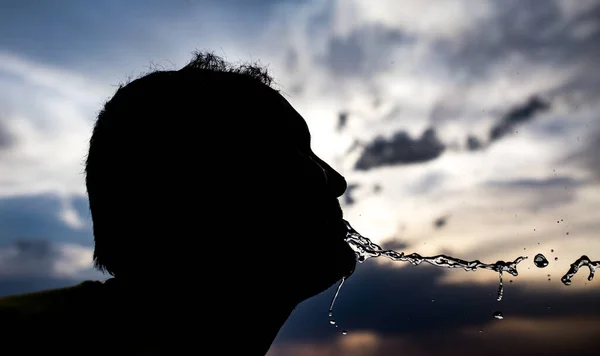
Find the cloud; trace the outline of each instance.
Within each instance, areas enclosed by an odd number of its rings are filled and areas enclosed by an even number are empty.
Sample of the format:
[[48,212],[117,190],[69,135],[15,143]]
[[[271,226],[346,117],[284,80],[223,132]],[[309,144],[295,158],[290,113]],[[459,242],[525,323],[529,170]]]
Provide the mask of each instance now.
[[[541,323],[556,318],[595,318],[599,317],[598,299],[600,291],[592,286],[573,293],[560,293],[561,290],[568,288],[555,279],[556,289],[528,289],[520,283],[506,283],[504,297],[500,303],[496,301],[497,284],[466,283],[457,285],[439,285],[439,278],[446,273],[495,273],[490,271],[467,272],[460,270],[446,270],[425,265],[415,266],[408,265],[398,268],[391,263],[381,264],[374,261],[368,261],[358,266],[354,275],[344,284],[334,307],[333,316],[341,328],[348,330],[349,335],[355,332],[369,332],[381,337],[402,335],[411,339],[439,333],[450,333],[454,330],[487,329],[495,320],[492,315],[497,310],[502,311],[505,317],[504,321],[527,319],[537,320]],[[331,289],[301,304],[294,312],[278,337],[278,343],[298,342],[317,343],[321,341],[332,342],[338,337],[339,330],[328,324],[327,309],[335,287]]]
[[309,356],[322,355],[339,356],[369,355],[388,356],[401,354],[414,355],[434,355],[441,354],[453,356],[505,355],[509,354],[522,355],[536,354],[555,355],[595,355],[597,351],[597,336],[600,331],[597,321],[591,317],[571,318],[558,317],[541,319],[533,318],[514,318],[510,320],[492,321],[480,329],[459,329],[427,333],[418,336],[402,334],[390,335],[380,335],[373,332],[358,330],[329,341],[305,343],[299,342],[276,343],[269,352],[268,356]]
[[443,152],[445,148],[444,144],[440,142],[436,135],[435,130],[430,128],[424,131],[421,137],[416,139],[411,138],[406,132],[402,131],[397,132],[388,140],[381,136],[376,137],[371,143],[367,144],[355,165],[355,170],[368,170],[379,167],[384,166],[418,163],[426,162],[434,159],[440,156]]
[[346,127],[348,118],[348,113],[346,112],[340,112],[338,115],[337,131],[340,132]]
[[10,148],[15,144],[16,139],[12,133],[9,130],[7,126],[3,121],[3,119],[1,115],[0,117],[0,152],[1,152]]
[[85,156],[94,118],[103,101],[114,88],[104,88],[83,75],[73,72],[31,61],[13,54],[0,51],[0,91],[4,94],[0,99],[0,103],[4,108],[2,123],[15,138],[16,143],[7,151],[0,155],[0,170],[12,173],[0,177],[0,196],[54,192],[62,194],[84,194],[85,190],[82,172],[82,163]]
[[600,182],[600,119],[595,124],[595,126],[587,127],[588,131],[585,135],[577,139],[583,141],[582,147],[577,148],[567,154],[559,160],[559,163],[571,167],[576,166],[583,167],[598,182]]
[[85,275],[90,276],[99,276],[99,273],[94,273],[92,265],[92,258],[93,248],[75,244],[59,244],[46,240],[21,239],[16,241],[11,245],[5,246],[0,249],[0,276],[4,279],[8,278],[13,279],[18,277],[23,278],[39,277],[52,278],[74,278]]
[[346,191],[344,193],[343,197],[343,201],[345,205],[351,205],[355,203],[355,198],[354,200],[353,194],[354,190],[360,187],[360,184],[348,184]]
[[388,240],[383,242],[380,246],[384,249],[394,250],[400,252],[404,250],[409,246],[406,242],[393,238],[395,239]]
[[334,77],[343,79],[354,78],[365,78],[377,73],[386,71],[394,60],[390,58],[391,53],[388,51],[395,47],[410,44],[415,40],[412,36],[399,29],[389,28],[381,24],[370,24],[361,27],[355,28],[347,35],[335,35],[329,38],[326,51],[321,60],[323,64]]
[[525,104],[512,109],[491,129],[489,138],[492,142],[500,139],[512,131],[513,131],[516,126],[524,123],[534,118],[535,115],[541,112],[548,110],[550,107],[550,103],[538,97],[531,97]]
[[516,188],[521,189],[537,189],[552,188],[577,187],[583,183],[571,177],[567,176],[562,176],[560,177],[554,177],[543,179],[518,179],[506,181],[489,181],[487,184],[490,186],[500,186]]
[[65,198],[54,194],[41,194],[39,195],[17,196],[0,198],[0,240],[4,243],[9,243],[25,239],[45,239],[55,242],[66,242],[87,245],[91,245],[93,241],[91,225],[91,220],[86,197]]
[[[584,66],[591,69],[587,59],[598,58],[600,47],[598,43],[600,28],[592,24],[600,18],[600,7],[597,3],[586,10],[584,3],[567,5],[564,1],[548,1],[542,7],[535,1],[510,1],[488,1],[490,8],[489,15],[477,20],[472,28],[461,35],[457,42],[455,38],[438,40],[437,46],[442,50],[441,54],[443,62],[449,67],[457,69],[467,69],[473,75],[484,77],[513,58],[518,63],[537,63],[556,67],[575,66]],[[580,58],[586,58],[583,62]]]
[[445,226],[449,218],[449,216],[444,216],[437,218],[434,222],[434,224],[433,224],[435,228],[439,229]]
[[558,206],[564,205],[575,200],[577,193],[577,188],[583,186],[586,182],[567,176],[554,177],[543,179],[517,179],[505,181],[489,181],[486,185],[494,191],[509,191],[516,196],[520,196],[523,201],[523,208],[529,209],[530,211],[537,212],[544,209],[551,209]]
[[483,146],[481,142],[477,137],[470,135],[468,135],[467,139],[467,143],[466,145],[468,150],[471,151],[475,151],[481,149]]

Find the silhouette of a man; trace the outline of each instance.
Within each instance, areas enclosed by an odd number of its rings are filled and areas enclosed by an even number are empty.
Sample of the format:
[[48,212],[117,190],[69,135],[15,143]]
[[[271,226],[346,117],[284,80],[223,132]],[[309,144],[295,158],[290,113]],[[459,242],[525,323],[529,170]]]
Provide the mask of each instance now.
[[[355,254],[344,241],[345,231],[338,199],[346,189],[345,179],[311,151],[310,132],[302,116],[271,86],[272,80],[263,68],[251,65],[232,66],[211,53],[197,53],[190,63],[178,71],[155,71],[120,87],[99,113],[92,135],[86,163],[86,181],[95,238],[94,265],[114,277],[103,283],[88,281],[74,287],[0,299],[0,324],[13,337],[0,337],[1,349],[14,342],[22,350],[59,350],[63,355],[74,349],[79,354],[203,354],[264,355],[293,309],[301,302],[325,290],[355,269]],[[26,335],[30,342],[16,343],[18,336]]]

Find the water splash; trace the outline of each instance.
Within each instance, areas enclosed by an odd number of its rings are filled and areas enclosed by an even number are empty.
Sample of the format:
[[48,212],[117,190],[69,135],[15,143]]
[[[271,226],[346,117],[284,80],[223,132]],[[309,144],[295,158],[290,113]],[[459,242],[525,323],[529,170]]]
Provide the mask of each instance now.
[[[330,304],[329,310],[330,324],[335,326],[338,327],[336,323],[335,319],[333,319],[333,308],[340,291],[347,277],[343,277],[340,281],[337,288],[334,296]],[[343,335],[346,335],[346,331],[342,331]]]
[[497,300],[499,303],[502,299],[503,295],[503,275],[501,270],[499,273],[499,287],[497,296]]
[[482,263],[480,260],[468,261],[445,255],[439,255],[428,257],[424,257],[416,253],[406,254],[392,250],[386,250],[381,247],[359,233],[345,220],[344,221],[348,230],[346,241],[355,252],[359,263],[363,262],[369,258],[382,256],[395,261],[409,262],[413,265],[418,265],[425,262],[435,266],[449,268],[461,268],[467,271],[474,271],[478,269],[483,269],[492,270],[499,273],[506,272],[514,276],[518,276],[517,265],[529,257],[521,256],[511,262],[499,261],[492,264]]
[[[501,301],[503,296],[503,272],[507,272],[513,276],[518,276],[517,265],[529,257],[521,255],[512,262],[498,261],[492,264],[483,263],[478,260],[468,261],[443,254],[429,257],[425,257],[416,253],[406,254],[392,250],[384,249],[366,237],[357,232],[346,220],[343,220],[347,229],[347,235],[345,240],[355,253],[359,264],[370,258],[377,257],[385,257],[393,261],[397,261],[408,262],[415,266],[425,262],[438,267],[453,268],[461,268],[467,271],[475,271],[479,269],[483,269],[495,271],[499,274],[499,285],[497,297],[497,301]],[[600,265],[600,261],[592,261],[584,255],[570,265],[569,271],[561,278],[562,283],[570,286],[572,277],[578,272],[579,268],[585,266],[589,268],[590,272],[588,277],[588,281],[592,281],[595,271]],[[341,279],[334,296],[330,304],[329,310],[330,324],[339,327],[333,318],[333,308],[342,287],[348,276]],[[543,254],[537,254],[534,259],[534,263],[537,267],[542,268],[546,267],[549,263]],[[503,319],[502,312],[495,312],[493,316],[497,319]],[[341,334],[346,335],[347,331],[343,330]]]
[[561,279],[562,283],[567,286],[571,285],[572,281],[571,280],[573,276],[577,273],[580,268],[584,266],[588,267],[590,272],[588,277],[588,281],[592,281],[594,277],[595,270],[600,266],[600,261],[591,261],[587,256],[583,255],[573,263],[570,265],[570,269],[568,271]]
[[[461,268],[467,271],[474,271],[478,269],[482,269],[491,270],[499,273],[499,285],[497,301],[501,301],[503,294],[503,272],[506,272],[514,276],[518,276],[517,265],[522,261],[528,258],[527,256],[520,256],[511,262],[499,261],[493,264],[486,264],[478,260],[468,261],[445,255],[439,255],[428,257],[422,256],[416,253],[406,254],[392,250],[383,249],[366,237],[357,232],[346,220],[343,220],[348,231],[345,240],[354,251],[358,262],[362,263],[370,258],[383,256],[393,261],[399,261],[408,262],[415,266],[425,262],[438,267],[453,268]],[[347,276],[341,279],[330,305],[329,311],[330,323],[337,326],[337,325],[332,317],[334,304],[345,281],[350,276]]]

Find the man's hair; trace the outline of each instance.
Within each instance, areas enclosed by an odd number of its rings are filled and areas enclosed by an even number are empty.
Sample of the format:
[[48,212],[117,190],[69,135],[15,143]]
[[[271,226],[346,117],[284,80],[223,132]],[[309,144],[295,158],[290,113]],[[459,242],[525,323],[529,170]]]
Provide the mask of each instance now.
[[[92,132],[85,164],[85,177],[91,212],[95,245],[93,258],[95,267],[114,276],[127,268],[130,263],[152,263],[142,255],[160,250],[159,240],[164,240],[165,227],[159,224],[164,213],[156,211],[172,209],[165,206],[151,206],[153,199],[162,204],[179,203],[174,196],[182,192],[174,190],[200,165],[208,166],[212,156],[220,153],[198,154],[205,137],[220,134],[211,131],[218,125],[226,127],[233,118],[236,104],[252,106],[252,96],[266,87],[270,89],[273,81],[265,68],[255,64],[233,65],[210,52],[195,52],[192,60],[180,70],[154,71],[118,87],[113,97],[107,101],[99,113]],[[220,100],[231,100],[229,109]],[[196,200],[196,210],[200,209]]]

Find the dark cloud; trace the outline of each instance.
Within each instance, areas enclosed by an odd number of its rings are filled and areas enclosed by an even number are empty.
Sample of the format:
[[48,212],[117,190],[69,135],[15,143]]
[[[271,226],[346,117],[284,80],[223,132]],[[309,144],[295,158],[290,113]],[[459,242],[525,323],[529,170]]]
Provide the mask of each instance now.
[[376,184],[373,185],[373,193],[377,194],[378,193],[382,190],[382,189],[381,185],[376,183]]
[[407,34],[400,30],[388,28],[380,24],[373,24],[364,26],[353,30],[350,34],[344,37],[332,37],[329,41],[325,54],[321,60],[327,69],[336,77],[341,78],[368,77],[376,73],[387,70],[390,66],[393,60],[389,55],[391,49],[413,43],[416,39],[412,36]]
[[9,131],[8,127],[4,121],[3,123],[3,119],[1,115],[0,118],[0,151],[10,148],[16,143],[16,137]]
[[486,184],[489,186],[496,186],[512,188],[517,189],[533,189],[554,188],[558,188],[562,189],[566,187],[569,188],[575,188],[581,185],[582,182],[571,177],[567,176],[554,177],[545,179],[518,179],[506,181],[491,181]]
[[370,143],[366,145],[360,157],[355,164],[355,170],[368,170],[379,167],[386,166],[427,162],[440,156],[443,152],[445,148],[444,144],[438,139],[434,129],[430,128],[425,130],[420,138],[416,139],[411,138],[405,131],[400,131],[396,133],[387,141],[383,136],[378,136]]
[[32,239],[24,239],[15,241],[12,245],[5,245],[1,247],[2,251],[5,255],[0,258],[0,274],[4,275],[19,276],[44,275],[49,274],[53,271],[55,261],[61,257],[60,253],[50,241],[40,239],[36,240]]
[[588,168],[595,174],[596,178],[600,181],[600,125],[592,132],[592,133],[583,152],[584,160]]
[[409,246],[406,242],[394,238],[383,242],[381,245],[382,249],[394,250],[398,252],[402,252],[404,250]]
[[[355,273],[344,285],[334,307],[334,317],[340,326],[350,332],[354,330],[371,331],[383,336],[403,335],[410,338],[439,333],[443,334],[466,327],[480,328],[493,320],[492,313],[501,310],[506,319],[521,317],[539,318],[541,323],[545,319],[564,317],[600,317],[600,289],[591,287],[576,293],[552,293],[539,289],[527,289],[515,278],[515,283],[506,283],[504,297],[500,303],[496,301],[497,284],[482,285],[478,284],[442,285],[437,283],[444,270],[426,265],[397,268],[368,261],[358,266]],[[279,342],[293,341],[312,342],[322,340],[332,340],[338,336],[337,330],[329,325],[327,312],[329,303],[335,291],[333,287],[327,291],[301,304],[294,312],[278,337]],[[495,273],[490,271],[466,272],[462,270],[453,270],[449,273]],[[552,283],[560,283],[559,278],[554,278]],[[541,271],[541,278],[545,278],[545,273]],[[526,260],[520,267],[525,268]],[[565,272],[568,267],[565,263]]]
[[[453,40],[441,39],[435,45],[441,60],[454,70],[463,69],[475,76],[485,76],[498,65],[502,65],[509,58],[514,57],[523,58],[533,63],[544,64],[560,67],[572,65],[593,75],[592,70],[600,57],[600,28],[594,26],[600,19],[600,3],[596,3],[592,8],[565,22],[565,14],[556,0],[545,1],[543,7],[536,0],[496,0],[489,2],[493,5],[492,17],[483,19],[456,44]],[[590,29],[587,34],[580,31],[585,25]]]
[[347,155],[351,153],[357,149],[365,146],[364,144],[359,141],[360,140],[355,139],[349,148],[347,149],[345,154]]
[[493,142],[503,137],[513,131],[516,126],[524,123],[534,118],[534,116],[550,108],[550,103],[547,101],[536,96],[534,96],[525,103],[509,110],[502,118],[491,130],[489,139]]
[[74,229],[60,219],[59,215],[63,207],[61,200],[58,196],[51,194],[41,194],[39,195],[20,196],[0,198],[0,242],[8,243],[24,239],[46,239],[56,242],[70,242],[91,245],[93,241],[89,211],[87,207],[87,201],[84,197],[74,199],[73,204],[80,216],[86,224],[83,229]]
[[467,329],[447,330],[443,332],[433,332],[417,335],[411,334],[381,335],[360,331],[351,332],[346,336],[330,341],[304,343],[300,342],[276,343],[267,355],[271,356],[351,356],[374,355],[382,356],[411,355],[479,356],[536,355],[568,356],[572,355],[591,356],[597,354],[600,325],[592,317],[582,318],[570,318],[558,317],[539,319],[509,319],[491,321],[479,330]]
[[42,259],[46,259],[51,258],[55,256],[55,251],[53,250],[50,242],[46,240],[18,240],[14,245],[19,256],[23,258]]
[[343,203],[346,205],[351,205],[355,203],[356,202],[353,196],[354,191],[361,186],[359,185],[361,184],[351,183],[353,184],[348,184],[347,188],[343,195]]
[[[353,183],[348,185],[347,189],[342,197],[344,205],[349,206],[355,204],[356,202],[355,192],[361,187],[361,184]],[[374,195],[379,193],[382,189],[379,184],[374,184],[370,191],[363,192],[361,199],[369,195]]]
[[0,245],[0,280],[4,279],[29,278],[37,277],[40,278],[55,278],[60,275],[76,276],[93,278],[97,278],[101,277],[101,273],[93,269],[91,248],[80,245],[66,245],[42,239],[20,239],[11,244],[4,244]]
[[337,127],[337,131],[340,132],[346,127],[348,118],[348,113],[346,112],[340,112],[338,116]]
[[483,146],[480,140],[476,137],[472,135],[469,135],[467,138],[467,143],[466,145],[468,150],[471,151],[475,151],[481,149]]
[[434,220],[434,227],[438,229],[443,227],[446,225],[449,218],[449,216],[442,216]]
[[587,136],[582,138],[585,142],[582,148],[578,149],[574,153],[570,153],[564,158],[560,160],[562,164],[574,164],[579,166],[590,172],[596,181],[600,183],[600,120],[598,120],[596,126],[597,127],[590,127]]
[[579,187],[588,183],[584,180],[579,180],[566,176],[557,176],[544,179],[517,179],[506,181],[490,181],[484,184],[498,195],[508,194],[522,197],[521,207],[532,212],[538,212],[542,210],[564,205],[574,200]]

